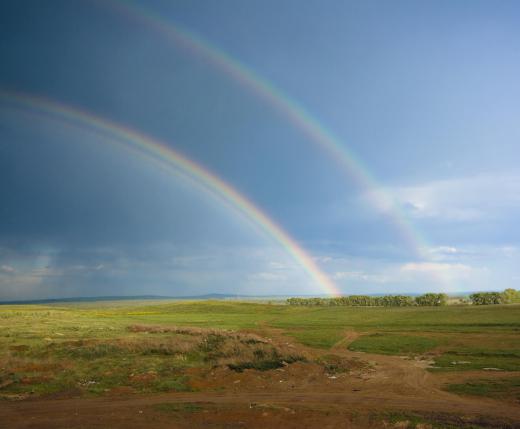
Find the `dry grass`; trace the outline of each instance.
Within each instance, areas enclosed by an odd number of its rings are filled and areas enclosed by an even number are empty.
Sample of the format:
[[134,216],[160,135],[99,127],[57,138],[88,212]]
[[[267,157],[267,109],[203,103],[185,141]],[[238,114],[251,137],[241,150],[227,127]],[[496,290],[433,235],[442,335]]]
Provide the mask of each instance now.
[[0,397],[6,398],[31,395],[42,396],[54,395],[60,392],[77,395],[86,393],[101,394],[122,387],[135,391],[153,391],[190,390],[190,385],[186,370],[191,367],[225,367],[238,371],[248,368],[263,370],[274,369],[304,358],[294,355],[288,347],[274,345],[270,340],[254,334],[222,329],[199,328],[153,325],[129,325],[123,332],[111,337],[105,337],[44,339],[26,344],[13,344],[0,355]]
[[[248,368],[263,370],[281,367],[293,362],[305,360],[303,356],[295,355],[293,351],[288,348],[278,345],[274,345],[270,340],[255,334],[239,332],[231,330],[191,327],[187,327],[147,325],[130,325],[127,330],[136,333],[167,334],[186,336],[197,338],[198,343],[186,344],[185,353],[196,350],[203,353],[204,361],[215,366],[225,366],[238,371]],[[177,340],[172,344],[165,343],[164,338],[160,344],[149,342],[147,348],[155,350],[172,350],[178,344]]]
[[252,344],[256,342],[259,343],[267,343],[270,341],[255,334],[239,332],[234,330],[220,329],[195,327],[179,326],[144,325],[130,325],[127,329],[131,332],[135,332],[140,333],[144,332],[149,333],[169,333],[185,335],[200,336],[217,335],[242,341],[250,342]]

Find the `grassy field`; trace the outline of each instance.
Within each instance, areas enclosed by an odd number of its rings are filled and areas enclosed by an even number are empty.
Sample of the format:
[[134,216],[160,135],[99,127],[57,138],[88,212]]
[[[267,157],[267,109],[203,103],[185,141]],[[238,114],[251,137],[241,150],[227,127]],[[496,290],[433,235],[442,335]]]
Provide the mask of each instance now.
[[396,355],[420,354],[428,351],[439,345],[439,341],[434,338],[428,337],[423,337],[415,335],[404,335],[379,333],[366,335],[350,344],[349,349],[356,351],[361,351],[369,353]]
[[[294,307],[282,305],[216,301],[184,302],[125,302],[100,303],[0,306],[0,397],[7,398],[21,395],[100,394],[123,386],[134,391],[151,392],[189,389],[185,368],[217,364],[226,365],[239,371],[245,368],[268,369],[302,358],[287,350],[277,349],[248,334],[238,334],[226,331],[213,333],[213,329],[236,330],[253,330],[261,337],[263,329],[276,328],[307,346],[327,349],[339,342],[347,331],[354,331],[362,335],[348,347],[353,350],[385,354],[412,355],[429,353],[435,358],[435,371],[453,371],[488,368],[513,371],[520,371],[520,305],[416,308],[308,307]],[[183,326],[199,328],[191,330],[173,328]],[[153,325],[162,329],[147,329]]]
[[450,384],[447,388],[447,390],[458,394],[491,397],[498,399],[513,398],[520,402],[520,377],[513,377],[513,378],[497,380],[485,380],[487,379],[476,380],[464,383],[456,384]]

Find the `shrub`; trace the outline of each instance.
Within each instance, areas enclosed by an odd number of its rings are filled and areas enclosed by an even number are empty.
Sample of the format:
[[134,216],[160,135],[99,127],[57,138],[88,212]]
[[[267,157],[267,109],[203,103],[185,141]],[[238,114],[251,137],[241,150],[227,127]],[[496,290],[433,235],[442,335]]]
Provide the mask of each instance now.
[[512,288],[507,288],[509,289],[505,289],[502,293],[502,302],[505,303],[511,303],[520,302],[520,291],[518,291]]
[[300,361],[305,361],[304,357],[296,355],[291,355],[283,356],[273,349],[271,355],[266,357],[262,353],[262,357],[257,358],[250,361],[246,361],[228,364],[228,368],[237,372],[241,372],[246,369],[253,369],[261,371],[265,371],[280,368],[292,363]]
[[417,297],[415,299],[416,304],[420,306],[443,306],[447,304],[447,295],[443,293],[427,293]]
[[503,301],[503,297],[501,293],[497,292],[480,292],[469,295],[471,300],[474,305],[482,305],[501,304]]

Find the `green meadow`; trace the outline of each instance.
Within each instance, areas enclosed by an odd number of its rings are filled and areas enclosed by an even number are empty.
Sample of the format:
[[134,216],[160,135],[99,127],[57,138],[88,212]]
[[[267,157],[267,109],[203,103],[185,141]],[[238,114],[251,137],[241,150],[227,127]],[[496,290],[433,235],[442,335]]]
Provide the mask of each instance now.
[[447,390],[457,394],[478,396],[490,397],[498,399],[504,399],[513,398],[517,401],[520,401],[520,377],[511,377],[513,378],[495,380],[483,379],[479,379],[459,384],[452,384],[447,387]]
[[[490,368],[497,370],[520,371],[520,305],[420,307],[298,307],[276,304],[223,301],[158,301],[125,301],[121,302],[39,305],[8,305],[0,307],[0,397],[8,399],[17,395],[84,394],[102,394],[122,385],[139,392],[177,391],[190,390],[185,368],[213,365],[217,362],[238,370],[245,368],[267,369],[276,368],[281,361],[292,362],[303,358],[282,350],[277,350],[248,335],[259,335],[274,328],[305,345],[326,351],[335,346],[370,353],[402,355],[428,355],[434,362],[432,371],[460,371]],[[357,339],[350,343],[343,341],[347,332],[356,332]],[[232,332],[248,331],[239,337]],[[190,327],[194,329],[183,330],[178,327]],[[147,329],[151,326],[163,328]],[[515,383],[511,388],[519,389]]]

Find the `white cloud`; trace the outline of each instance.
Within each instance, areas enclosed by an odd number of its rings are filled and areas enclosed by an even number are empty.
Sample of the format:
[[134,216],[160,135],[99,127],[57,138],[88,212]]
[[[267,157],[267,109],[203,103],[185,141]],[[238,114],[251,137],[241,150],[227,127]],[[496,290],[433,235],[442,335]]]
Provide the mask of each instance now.
[[422,254],[426,256],[429,261],[434,262],[443,262],[457,260],[461,255],[461,251],[457,247],[451,246],[436,246],[434,247],[428,247],[422,249]]
[[253,281],[275,281],[277,282],[286,280],[286,276],[281,274],[269,272],[257,272],[259,273],[255,273],[248,275],[248,280]]
[[439,253],[451,254],[455,254],[458,253],[458,249],[456,247],[448,246],[441,246],[434,248],[435,249],[433,250]]
[[36,268],[30,271],[28,274],[36,278],[53,277],[58,277],[63,275],[64,274],[64,270],[50,267],[42,267],[40,268]]
[[344,272],[335,272],[332,277],[335,280],[342,280],[348,278],[354,277],[358,277],[360,273],[343,271]]
[[280,262],[274,261],[270,261],[268,265],[269,265],[270,268],[278,270],[283,270],[288,268],[286,264]]
[[397,206],[401,207],[411,218],[422,219],[432,218],[440,220],[461,222],[498,217],[513,210],[520,210],[520,176],[516,174],[488,174],[452,179],[432,181],[416,185],[393,187],[372,191],[365,195],[364,199],[369,201],[382,212],[390,212]]
[[12,273],[12,275],[6,276],[0,276],[0,299],[20,299],[33,298],[36,292],[40,287],[42,279],[29,274]]
[[176,256],[172,257],[171,261],[173,266],[182,267],[188,267],[196,265],[208,260],[210,258],[209,257],[205,255],[203,256],[199,256],[194,255],[190,256]]
[[69,267],[64,267],[64,271],[80,272],[99,271],[105,269],[105,264],[89,265],[77,264]]
[[428,262],[414,262],[410,263],[407,263],[401,266],[400,271],[403,273],[410,273],[414,275],[429,276],[437,276],[445,280],[462,279],[467,279],[470,277],[474,270],[471,266],[460,263],[450,263]]
[[332,261],[333,259],[332,257],[328,256],[317,256],[319,257],[314,257],[313,260],[318,263],[327,263]]
[[9,265],[4,265],[0,266],[0,272],[2,273],[11,274],[16,272],[15,268]]
[[520,255],[520,249],[514,246],[501,246],[500,250],[506,258],[518,258]]
[[369,273],[358,271],[341,271],[333,273],[332,277],[335,280],[346,280],[367,282],[374,283],[385,283],[389,281],[389,279],[387,276],[379,274]]

